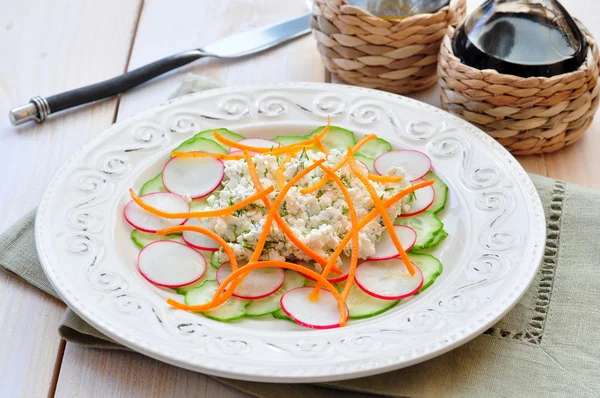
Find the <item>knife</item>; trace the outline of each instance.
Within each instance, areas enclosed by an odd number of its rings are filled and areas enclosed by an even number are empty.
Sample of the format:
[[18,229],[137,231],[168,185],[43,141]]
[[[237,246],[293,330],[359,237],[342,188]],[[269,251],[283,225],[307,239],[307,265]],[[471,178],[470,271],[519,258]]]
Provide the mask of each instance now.
[[301,16],[276,24],[226,37],[200,48],[182,52],[159,60],[108,80],[48,97],[37,96],[32,98],[28,104],[14,108],[9,113],[9,119],[14,126],[30,121],[42,122],[51,114],[81,105],[113,96],[133,88],[162,74],[204,57],[213,57],[225,59],[239,58],[260,52],[281,44],[310,32],[310,23],[311,13],[307,13]]

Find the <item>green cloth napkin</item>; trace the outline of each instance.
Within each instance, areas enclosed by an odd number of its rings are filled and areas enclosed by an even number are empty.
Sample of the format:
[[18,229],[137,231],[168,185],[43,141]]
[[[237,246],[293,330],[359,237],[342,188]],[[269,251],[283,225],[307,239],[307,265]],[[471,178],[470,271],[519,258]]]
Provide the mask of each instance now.
[[[493,396],[600,397],[600,319],[598,279],[600,252],[598,241],[600,234],[600,192],[538,176],[531,176],[543,202],[548,224],[546,250],[542,266],[533,284],[520,302],[508,315],[478,338],[444,355],[411,367],[375,376],[345,381],[316,384],[275,384],[240,381],[220,378],[216,379],[242,391],[264,398],[297,397],[323,398],[376,396],[397,397],[481,397]],[[34,210],[0,236],[0,267],[57,298],[39,263],[34,240]],[[60,336],[70,342],[93,348],[127,349],[97,331],[67,308],[58,328]],[[190,84],[204,86],[195,78],[189,77]]]

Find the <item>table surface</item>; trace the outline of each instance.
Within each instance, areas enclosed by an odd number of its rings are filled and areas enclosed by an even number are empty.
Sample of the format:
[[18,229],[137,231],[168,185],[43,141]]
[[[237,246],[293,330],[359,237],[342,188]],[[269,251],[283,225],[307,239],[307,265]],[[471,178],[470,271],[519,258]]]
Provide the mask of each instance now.
[[[308,10],[306,0],[234,0],[208,1],[128,0],[78,1],[0,0],[0,47],[5,58],[0,64],[0,108],[5,115],[11,107],[24,103],[33,95],[49,95],[108,78],[167,55],[206,44],[218,38],[292,17]],[[246,396],[203,375],[174,367],[134,353],[87,349],[62,341],[56,331],[65,307],[61,302],[0,271],[0,397],[81,397],[145,397],[154,396],[239,397]],[[161,102],[176,89],[185,73],[192,72],[204,75],[225,85],[295,81],[329,82],[312,36],[305,37],[255,57],[233,62],[206,59],[180,69],[117,98],[76,109],[38,125],[32,124],[17,128],[11,127],[6,116],[0,116],[0,156],[8,166],[0,179],[0,232],[37,205],[47,183],[60,165],[79,147],[114,123]],[[579,142],[555,154],[517,158],[528,171],[600,189],[600,158],[595,152],[600,143],[600,117]],[[562,0],[567,9],[582,20],[596,37],[600,37],[600,2],[593,0]],[[439,106],[438,89],[410,95],[417,99]],[[482,0],[469,0],[469,11],[473,10]]]

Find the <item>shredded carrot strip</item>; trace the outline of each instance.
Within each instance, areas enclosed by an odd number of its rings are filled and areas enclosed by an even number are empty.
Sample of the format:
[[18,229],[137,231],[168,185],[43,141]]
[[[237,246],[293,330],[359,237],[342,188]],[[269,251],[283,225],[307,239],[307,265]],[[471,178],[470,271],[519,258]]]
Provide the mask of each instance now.
[[238,160],[243,159],[243,155],[239,154],[226,154],[203,152],[196,151],[186,152],[181,152],[176,151],[172,152],[172,157],[187,158],[214,158],[222,160]]
[[397,236],[392,221],[376,191],[367,178],[362,174],[353,157],[350,157],[349,162],[350,167],[354,174],[363,184],[369,193],[379,214],[382,218],[390,236],[398,252],[410,274],[413,277],[416,271]]
[[266,153],[274,155],[280,155],[284,154],[307,147],[313,146],[315,138],[309,140],[296,143],[285,146],[278,146],[275,148],[255,147],[243,144],[233,141],[221,136],[216,132],[212,133],[218,141],[224,143],[224,144],[243,151],[244,150],[256,152],[261,153]]
[[387,175],[383,176],[369,173],[368,178],[373,181],[380,182],[392,182],[397,183],[402,181],[404,179],[400,176],[391,176]]
[[325,279],[318,273],[300,265],[292,263],[279,261],[263,261],[261,262],[251,263],[239,268],[228,276],[219,286],[212,301],[208,303],[199,305],[187,305],[168,298],[167,303],[176,308],[185,310],[201,312],[210,310],[225,302],[233,293],[237,285],[234,280],[240,281],[239,276],[242,280],[251,270],[262,268],[278,268],[291,269],[316,280],[322,283],[334,296],[339,303],[341,298],[340,295],[330,282]]
[[315,144],[319,149],[319,150],[327,155],[329,155],[329,152],[322,143],[320,139],[319,138],[315,138]]
[[[299,145],[306,146],[311,146],[317,144],[318,146],[317,142],[321,140],[325,135],[328,131],[330,127],[330,118],[328,115],[328,119],[327,124],[323,130],[317,134],[315,134],[312,138],[289,145],[291,146],[295,146]],[[327,153],[326,150],[323,152]]]
[[[359,231],[358,226],[358,217],[351,196],[339,177],[329,168],[321,164],[320,167],[338,186],[346,200],[352,225],[350,233],[351,233],[352,245],[350,268],[346,284],[346,287],[353,285],[355,271],[358,263],[358,252],[359,248],[358,244],[358,235]],[[319,290],[321,286],[320,281],[317,285],[309,297],[312,301],[318,299]],[[340,307],[342,318],[339,325],[343,326],[347,321],[346,313]],[[342,304],[345,304],[347,293],[345,298],[342,293]],[[334,264],[335,260],[329,263]]]
[[[213,134],[216,140],[223,144],[236,149],[251,151],[262,153],[269,152],[272,148],[258,147],[244,144],[234,141],[228,139],[222,136],[215,130]],[[276,146],[279,148],[279,145]]]
[[322,143],[321,140],[326,134],[328,131],[330,127],[330,118],[328,115],[328,121],[326,126],[321,132],[317,134],[313,137],[315,145],[319,148],[319,150],[326,154],[327,155],[329,155],[329,152]]
[[[222,160],[238,160],[243,159],[243,154],[231,154],[233,153],[225,154],[212,153],[206,152],[192,151],[190,152],[172,152],[172,157],[189,158],[214,158]],[[297,143],[289,146],[277,148],[272,150],[268,148],[258,148],[266,150],[266,151],[260,153],[267,153],[276,156],[283,155],[291,152],[300,150],[314,145],[313,143],[309,144],[301,144]],[[253,149],[254,150],[250,150],[254,152],[260,152]]]
[[[433,179],[415,184],[396,194],[391,198],[384,202],[383,206],[386,208],[396,203],[404,197],[419,189],[433,185],[435,181]],[[351,238],[351,234],[347,234],[342,240],[334,252],[329,259],[330,264],[335,262]],[[378,209],[374,209],[358,223],[358,230],[360,230],[379,215]],[[327,278],[329,271],[326,266],[322,273],[323,277]]]
[[156,231],[158,235],[165,235],[177,232],[189,231],[194,232],[200,233],[209,237],[213,239],[219,243],[228,257],[233,271],[238,268],[237,260],[233,251],[228,243],[216,233],[208,229],[199,226],[189,225],[180,225]]
[[314,145],[316,141],[321,139],[327,132],[330,126],[330,117],[328,117],[328,121],[326,127],[319,133],[309,139],[285,146],[278,146],[277,149],[260,147],[256,147],[239,143],[228,139],[222,136],[215,130],[213,134],[216,140],[229,147],[244,150],[259,152],[259,153],[284,154],[297,147],[305,147]]
[[[288,191],[301,179],[324,162],[326,159],[321,159],[303,170],[297,174],[283,187],[269,209],[263,228],[262,232],[256,244],[255,249],[249,261],[251,263],[257,261],[262,253],[266,240],[270,232],[273,221],[278,211],[279,207],[285,198]],[[253,161],[247,157],[247,161],[251,163]]]
[[285,179],[284,174],[285,166],[297,153],[297,151],[294,151],[286,156],[281,162],[276,172],[276,180],[277,184],[280,189],[285,185]]
[[[299,191],[303,194],[306,194],[314,192],[321,188],[330,180],[329,176],[324,176],[321,180],[309,187],[303,188]],[[363,145],[377,137],[376,135],[371,134],[364,137],[355,144],[352,148],[353,153],[360,149]],[[348,160],[349,153],[346,153],[342,158],[338,164],[332,169],[333,173],[339,171],[345,164]]]
[[148,204],[142,199],[131,189],[129,191],[133,201],[146,211],[164,218],[172,219],[185,218],[198,218],[213,217],[225,215],[242,208],[260,199],[266,198],[267,195],[274,191],[274,187],[269,187],[266,189],[262,190],[251,196],[232,206],[216,210],[212,210],[193,212],[184,212],[178,213],[166,212],[156,208]]
[[[290,240],[293,243],[301,250],[317,262],[323,266],[327,265],[327,260],[315,252],[311,249],[299,239],[295,235],[279,214],[275,212],[275,220],[278,226]],[[248,164],[249,172],[256,189],[260,190],[263,188],[258,175],[256,169],[247,152],[244,152]],[[262,199],[268,211],[271,209],[271,201],[265,195]],[[340,270],[336,268],[333,272],[340,274]]]

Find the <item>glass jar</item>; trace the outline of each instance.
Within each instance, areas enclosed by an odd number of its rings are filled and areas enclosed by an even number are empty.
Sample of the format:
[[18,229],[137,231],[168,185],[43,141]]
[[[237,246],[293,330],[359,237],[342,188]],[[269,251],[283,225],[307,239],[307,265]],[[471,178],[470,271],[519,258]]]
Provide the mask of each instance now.
[[583,34],[573,19],[557,0],[487,0],[466,19],[454,36],[453,49],[455,54],[463,63],[478,69],[494,69],[501,73],[524,77],[539,76],[552,76],[577,70],[586,58],[588,46]]
[[413,15],[424,13],[432,13],[449,4],[449,0],[347,0],[349,4],[359,7],[383,19],[401,19]]

